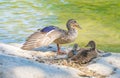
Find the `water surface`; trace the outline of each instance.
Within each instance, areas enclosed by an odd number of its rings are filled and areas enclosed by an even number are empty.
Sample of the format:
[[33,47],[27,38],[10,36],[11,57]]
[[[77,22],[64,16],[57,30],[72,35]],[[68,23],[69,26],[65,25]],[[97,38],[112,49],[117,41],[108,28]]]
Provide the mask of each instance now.
[[26,38],[32,33],[36,31],[38,28],[42,28],[46,26],[53,25],[58,26],[61,28],[65,29],[66,22],[67,20],[72,18],[77,20],[77,21],[83,29],[84,30],[79,30],[79,34],[77,39],[76,39],[75,43],[79,43],[81,46],[84,42],[84,44],[88,44],[86,43],[91,40],[95,40],[96,42],[102,46],[107,45],[116,45],[116,46],[120,45],[120,0],[0,0],[0,42],[9,43],[21,43],[25,42]]
[[0,42],[10,43],[17,42],[17,43],[24,42],[27,36],[28,36],[39,28],[43,28],[44,26],[53,25],[57,25],[55,24],[59,23],[57,17],[57,16],[53,15],[55,14],[51,12],[46,9],[47,8],[50,6],[45,7],[43,3],[38,1],[26,0],[0,0]]

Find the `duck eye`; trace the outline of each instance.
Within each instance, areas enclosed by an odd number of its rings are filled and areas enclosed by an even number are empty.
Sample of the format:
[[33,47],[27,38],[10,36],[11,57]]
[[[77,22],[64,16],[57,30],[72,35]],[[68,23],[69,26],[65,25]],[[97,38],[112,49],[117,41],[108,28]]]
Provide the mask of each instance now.
[[73,21],[73,23],[76,23],[76,21]]

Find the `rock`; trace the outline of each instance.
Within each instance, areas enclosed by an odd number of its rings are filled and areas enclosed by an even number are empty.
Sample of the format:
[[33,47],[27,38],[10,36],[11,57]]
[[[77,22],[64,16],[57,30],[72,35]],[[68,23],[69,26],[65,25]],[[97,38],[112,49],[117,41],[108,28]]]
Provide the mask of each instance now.
[[52,78],[50,77],[55,78],[82,78],[80,77],[79,76],[78,74],[79,72],[80,71],[72,68],[65,67],[61,67],[54,65],[49,65],[41,63],[38,63],[34,61],[30,61],[30,60],[14,56],[8,55],[0,54],[0,78]]

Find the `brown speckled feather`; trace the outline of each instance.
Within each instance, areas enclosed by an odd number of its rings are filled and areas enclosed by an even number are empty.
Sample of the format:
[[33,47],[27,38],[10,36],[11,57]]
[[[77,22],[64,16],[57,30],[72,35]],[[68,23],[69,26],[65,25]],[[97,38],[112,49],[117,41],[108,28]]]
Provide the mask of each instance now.
[[76,28],[81,28],[77,22],[73,19],[69,19],[66,24],[67,29],[68,29],[67,31],[54,26],[48,26],[42,29],[43,30],[38,30],[38,31],[34,33],[29,37],[28,38],[24,45],[22,46],[24,47],[20,47],[25,50],[29,50],[43,46],[46,46],[52,43],[53,42],[55,42],[57,45],[58,51],[60,54],[60,49],[59,44],[65,44],[70,43],[74,41],[75,41],[75,40],[77,36],[77,32]]
[[61,37],[61,32],[57,30],[54,30],[50,31],[46,33],[45,33],[38,31],[34,33],[29,37],[28,38],[27,40],[22,47],[22,49],[27,50],[29,50],[43,46],[46,46],[50,44],[55,40]]

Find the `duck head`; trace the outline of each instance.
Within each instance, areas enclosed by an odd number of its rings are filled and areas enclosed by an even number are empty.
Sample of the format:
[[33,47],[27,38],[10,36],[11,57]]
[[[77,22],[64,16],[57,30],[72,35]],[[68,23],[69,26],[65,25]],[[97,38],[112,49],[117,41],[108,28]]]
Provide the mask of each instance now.
[[87,45],[84,47],[89,47],[93,49],[97,48],[96,47],[95,41],[91,40],[92,41],[89,41]]
[[76,42],[73,47],[73,49],[75,52],[78,48],[78,44]]
[[66,24],[66,25],[68,29],[69,30],[77,28],[82,29],[76,21],[77,20],[71,19],[69,19]]

